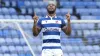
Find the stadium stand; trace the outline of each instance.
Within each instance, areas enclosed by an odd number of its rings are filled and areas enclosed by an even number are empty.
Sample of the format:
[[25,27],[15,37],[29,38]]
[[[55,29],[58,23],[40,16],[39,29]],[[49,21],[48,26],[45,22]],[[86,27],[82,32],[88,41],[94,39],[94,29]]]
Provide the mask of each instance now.
[[[77,24],[72,24],[72,32],[70,36],[66,36],[62,31],[61,33],[61,37],[62,49],[64,53],[64,56],[100,56],[100,30],[96,30],[99,29],[100,29],[100,24],[88,24],[82,23],[84,24],[79,24],[75,23]],[[32,16],[31,16],[33,11],[37,12],[36,13],[40,18],[46,15],[46,9],[45,9],[47,4],[46,2],[42,2],[42,0],[3,0],[3,1],[5,4],[5,6],[2,6],[0,9],[0,19],[31,19],[32,21]],[[59,17],[64,18],[65,18],[65,15],[68,11],[69,9],[71,16],[71,20],[99,20],[100,18],[100,10],[99,12],[100,6],[100,2],[98,2],[95,0],[64,0],[60,0],[60,6],[62,6],[62,8],[57,8],[57,10],[56,12]],[[8,28],[0,29],[0,56],[32,56],[32,55],[29,49],[21,35],[21,34],[18,30],[12,29],[10,28],[12,27],[6,27]],[[36,56],[40,56],[41,50],[41,33],[40,34],[38,37],[38,38],[33,39],[29,39],[32,45],[35,45],[31,48],[35,51]],[[32,24],[30,24],[24,23],[26,24],[21,24],[22,28],[27,32],[32,35]],[[17,6],[21,11],[19,14],[17,10],[16,9]],[[77,16],[79,13],[80,18]],[[10,25],[13,26],[15,25]],[[12,33],[9,33],[10,32]]]

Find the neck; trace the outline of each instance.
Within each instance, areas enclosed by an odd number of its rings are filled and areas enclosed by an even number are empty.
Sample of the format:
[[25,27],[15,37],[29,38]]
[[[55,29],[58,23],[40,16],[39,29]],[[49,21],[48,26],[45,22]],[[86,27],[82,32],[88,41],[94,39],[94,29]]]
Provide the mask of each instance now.
[[56,14],[55,13],[51,14],[48,13],[48,16],[54,17]]

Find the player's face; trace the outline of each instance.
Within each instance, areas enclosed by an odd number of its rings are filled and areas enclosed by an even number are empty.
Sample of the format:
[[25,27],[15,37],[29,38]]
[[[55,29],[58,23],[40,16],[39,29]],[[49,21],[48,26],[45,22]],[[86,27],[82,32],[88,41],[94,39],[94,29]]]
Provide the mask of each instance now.
[[51,14],[55,13],[56,9],[56,6],[53,4],[49,4],[47,8],[48,13]]

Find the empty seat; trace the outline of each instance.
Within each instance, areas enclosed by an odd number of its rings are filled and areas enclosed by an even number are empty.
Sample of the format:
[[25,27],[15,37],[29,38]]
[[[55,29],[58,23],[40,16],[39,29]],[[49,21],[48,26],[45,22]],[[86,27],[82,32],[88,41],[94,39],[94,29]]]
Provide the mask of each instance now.
[[16,46],[8,46],[10,52],[13,53],[17,53],[17,51],[15,47]]
[[18,56],[26,56],[25,53],[19,53]]
[[22,46],[17,46],[15,47],[18,53],[23,53],[24,51]]
[[11,16],[9,15],[5,15],[4,18],[7,19],[11,19]]
[[20,42],[18,38],[13,38],[13,41],[14,45],[20,45]]
[[9,12],[8,8],[2,8],[2,13],[8,15],[9,15]]
[[90,56],[89,53],[83,53],[83,56]]
[[6,38],[5,41],[6,41],[6,45],[13,45],[13,40],[10,38]]
[[10,56],[10,54],[4,54],[4,56]]
[[5,39],[4,38],[0,38],[0,45],[5,45],[6,43]]
[[73,53],[69,53],[69,56],[75,56],[75,54]]
[[83,54],[81,53],[76,53],[76,56],[83,56]]
[[11,54],[11,56],[18,56],[18,54]]
[[24,1],[25,7],[31,7],[31,1],[30,1],[26,0],[28,1]]
[[15,9],[14,8],[10,8],[8,9],[11,16],[12,15],[16,15],[17,13]]
[[9,53],[9,50],[7,46],[1,46],[1,49],[3,53]]
[[11,15],[12,19],[19,19],[17,15]]
[[21,19],[25,19],[25,16],[23,15],[19,15],[18,18]]
[[27,53],[25,52],[30,52],[30,50],[28,46],[23,46],[24,52]]
[[4,19],[4,15],[0,15],[0,19]]
[[25,19],[32,19],[32,16],[28,15],[27,16],[26,14]]

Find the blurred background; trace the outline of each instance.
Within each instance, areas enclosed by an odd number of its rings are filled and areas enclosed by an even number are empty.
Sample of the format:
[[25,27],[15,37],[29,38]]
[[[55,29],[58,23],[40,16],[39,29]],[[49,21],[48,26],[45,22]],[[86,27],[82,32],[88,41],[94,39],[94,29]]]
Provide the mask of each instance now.
[[[61,39],[62,49],[64,53],[64,56],[100,56],[100,23],[75,23],[71,24],[72,28],[72,32],[70,36],[66,36],[62,31],[61,33]],[[27,19],[32,20],[33,15],[34,17],[34,13],[35,11],[39,18],[41,18],[47,15],[46,7],[48,4],[49,0],[0,0],[0,19],[16,19],[20,20],[21,19],[25,20]],[[65,19],[65,15],[69,10],[71,15],[71,20],[99,20],[100,18],[100,1],[98,0],[52,0],[56,5],[57,3],[57,8],[56,12],[57,16],[62,18]],[[0,23],[0,56],[32,56],[32,55],[24,39],[19,30],[16,26],[15,24],[11,23]],[[39,34],[39,36],[37,36],[37,38],[32,35],[32,29],[33,23],[20,23],[20,24],[22,28],[30,37],[26,39],[28,39],[31,46],[34,51],[36,56],[40,56],[42,48],[41,46],[42,42],[42,33]]]

